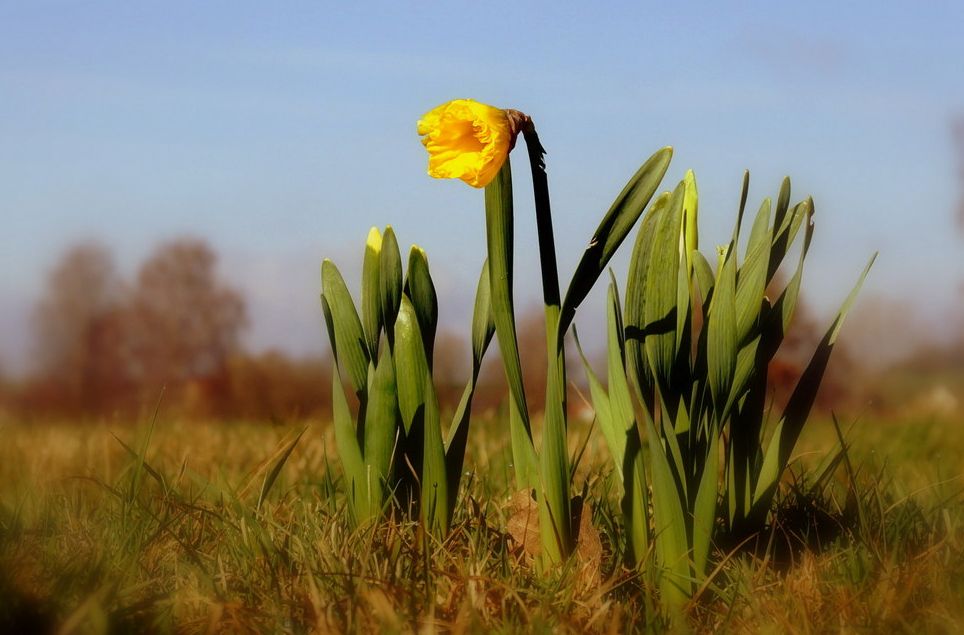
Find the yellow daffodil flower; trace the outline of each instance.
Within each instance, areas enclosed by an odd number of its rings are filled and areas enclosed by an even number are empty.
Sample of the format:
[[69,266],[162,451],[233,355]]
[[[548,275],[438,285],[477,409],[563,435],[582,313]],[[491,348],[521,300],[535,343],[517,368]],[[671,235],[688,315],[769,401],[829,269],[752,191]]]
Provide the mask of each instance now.
[[428,174],[435,178],[459,178],[475,188],[483,188],[494,179],[505,161],[513,144],[514,136],[509,116],[504,110],[468,99],[458,99],[443,104],[427,112],[418,122],[417,129],[422,142],[429,154]]

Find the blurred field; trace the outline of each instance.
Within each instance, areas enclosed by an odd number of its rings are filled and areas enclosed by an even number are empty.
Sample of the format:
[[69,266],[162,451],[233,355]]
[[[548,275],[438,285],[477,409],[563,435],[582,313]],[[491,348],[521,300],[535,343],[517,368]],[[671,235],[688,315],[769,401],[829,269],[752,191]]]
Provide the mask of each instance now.
[[[397,523],[353,532],[348,525],[329,426],[313,421],[303,425],[169,422],[160,417],[149,438],[149,426],[91,425],[24,426],[10,420],[0,426],[0,632],[239,632],[450,631],[620,632],[662,627],[652,608],[653,594],[638,585],[620,563],[612,539],[619,517],[598,434],[592,434],[576,478],[594,493],[593,521],[603,537],[602,584],[588,584],[575,569],[537,576],[503,532],[508,487],[506,426],[496,417],[474,424],[466,465],[469,475],[452,536],[443,544],[428,544],[412,525]],[[964,440],[959,419],[841,422],[853,448],[818,487],[813,487],[820,464],[837,443],[831,421],[813,421],[804,437],[771,534],[759,548],[715,555],[720,567],[711,585],[688,610],[693,627],[719,632],[959,632],[964,622]],[[258,508],[266,477],[303,427],[305,431]],[[581,424],[571,435],[574,450],[584,440],[588,427]]]

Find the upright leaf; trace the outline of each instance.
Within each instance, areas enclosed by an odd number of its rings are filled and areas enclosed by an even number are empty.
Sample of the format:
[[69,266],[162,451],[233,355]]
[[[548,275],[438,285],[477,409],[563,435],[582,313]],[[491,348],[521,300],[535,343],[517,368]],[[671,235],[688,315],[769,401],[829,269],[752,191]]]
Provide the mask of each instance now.
[[747,248],[747,256],[739,271],[736,294],[737,326],[737,342],[743,343],[757,324],[767,283],[767,269],[769,262],[771,239],[769,231],[770,199],[766,198],[762,204],[752,228]]
[[665,174],[672,156],[672,148],[665,147],[654,154],[644,163],[620,193],[602,220],[578,264],[563,302],[559,330],[559,339],[565,335],[578,307],[589,292],[615,252],[645,209]]
[[625,322],[626,357],[629,378],[642,402],[651,409],[653,404],[652,389],[652,375],[645,357],[645,309],[647,294],[647,281],[656,222],[664,212],[670,200],[670,193],[663,193],[656,198],[644,217],[639,229],[630,260],[626,291]]
[[662,571],[660,579],[660,587],[664,601],[671,607],[680,607],[688,598],[691,584],[690,579],[689,551],[685,518],[682,504],[685,498],[677,488],[666,453],[660,442],[660,438],[651,419],[645,416],[649,443],[649,453],[652,476],[654,536],[657,559]]
[[430,274],[427,256],[421,247],[413,245],[410,251],[405,286],[405,292],[409,296],[417,318],[420,333],[425,350],[425,356],[429,369],[433,367],[434,344],[438,318],[438,303],[435,287]]
[[406,434],[410,432],[416,416],[424,416],[425,400],[425,377],[430,375],[423,343],[415,310],[407,295],[403,294],[394,329],[394,339],[395,343],[394,358],[399,409]]
[[391,226],[387,226],[383,234],[379,262],[380,267],[379,276],[380,303],[382,315],[382,322],[389,340],[390,345],[393,345],[394,324],[399,307],[402,293],[402,267],[400,253],[396,237]]
[[380,256],[382,241],[382,236],[377,227],[372,227],[367,238],[362,273],[361,306],[362,319],[367,341],[370,358],[377,359],[379,335],[382,325],[381,293],[379,280]]
[[513,281],[513,255],[514,233],[511,169],[507,159],[495,179],[485,188],[486,225],[492,313],[510,391],[525,425],[526,432],[530,437],[527,407],[523,385],[514,315],[514,305],[512,293]]
[[725,416],[723,409],[731,387],[737,358],[736,287],[736,253],[735,243],[731,243],[725,254],[723,264],[717,277],[708,315],[706,350],[708,381],[714,402],[717,406],[720,420]]
[[448,493],[445,456],[442,440],[438,401],[430,374],[426,373],[423,377],[425,383],[423,391],[426,397],[424,407],[424,432],[423,461],[421,477],[421,510],[423,522],[428,531],[439,537],[447,535],[451,514],[449,496],[456,493]]
[[365,413],[364,440],[364,456],[368,471],[368,486],[375,501],[382,501],[384,485],[388,480],[397,433],[397,416],[398,407],[394,368],[391,355],[387,348],[383,348],[377,363]]
[[366,389],[369,358],[367,345],[361,322],[350,294],[338,269],[330,260],[324,259],[322,266],[322,301],[332,346],[333,356],[337,364],[343,366],[356,393],[362,395]]
[[372,512],[365,466],[339,373],[337,367],[332,370],[332,390],[333,420],[336,444],[338,455],[345,473],[348,489],[350,508],[357,523],[370,517]]
[[767,508],[781,476],[789,460],[803,426],[808,418],[834,345],[847,314],[852,306],[867,274],[876,258],[875,253],[861,274],[857,282],[838,312],[833,322],[818,346],[797,384],[786,405],[783,416],[775,431],[766,452],[754,496],[754,506],[761,511]]
[[677,342],[676,333],[681,231],[685,186],[682,181],[674,191],[666,209],[658,218],[651,250],[650,264],[647,273],[645,312],[644,316],[645,348],[648,360],[661,391],[667,391],[672,384],[674,365],[677,354]]

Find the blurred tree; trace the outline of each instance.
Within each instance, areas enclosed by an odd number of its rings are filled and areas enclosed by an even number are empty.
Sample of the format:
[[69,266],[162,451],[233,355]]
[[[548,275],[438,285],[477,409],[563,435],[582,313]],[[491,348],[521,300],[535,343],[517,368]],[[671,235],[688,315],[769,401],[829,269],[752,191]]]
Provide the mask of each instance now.
[[111,254],[104,246],[96,243],[84,243],[68,249],[48,275],[44,293],[35,309],[33,321],[38,371],[48,389],[50,397],[62,408],[87,412],[100,409],[125,380],[122,368],[123,338],[119,336],[120,322],[117,315],[123,286],[116,272]]
[[328,416],[330,412],[331,360],[318,357],[299,359],[292,359],[280,352],[269,351],[259,355],[234,355],[227,361],[231,388],[221,413],[245,419],[279,422],[302,419],[313,416]]
[[206,403],[216,403],[227,393],[227,361],[240,347],[240,334],[247,321],[245,305],[242,295],[217,277],[215,253],[204,241],[191,238],[182,238],[160,245],[141,267],[131,295],[129,314],[131,343],[134,353],[132,371],[149,395],[165,385],[186,390]]

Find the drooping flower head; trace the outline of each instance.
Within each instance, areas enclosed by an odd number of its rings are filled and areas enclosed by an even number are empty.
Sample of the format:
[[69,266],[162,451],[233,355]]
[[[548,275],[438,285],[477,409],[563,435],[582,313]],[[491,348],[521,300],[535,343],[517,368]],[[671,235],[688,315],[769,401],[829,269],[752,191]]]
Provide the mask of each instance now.
[[443,104],[426,113],[418,122],[417,129],[422,142],[429,154],[428,175],[437,178],[459,178],[475,188],[485,187],[495,178],[513,145],[516,131],[511,124],[507,111],[468,99],[458,99]]

